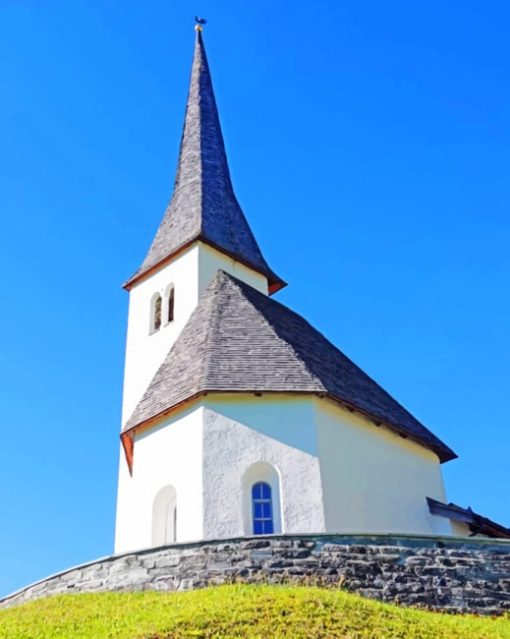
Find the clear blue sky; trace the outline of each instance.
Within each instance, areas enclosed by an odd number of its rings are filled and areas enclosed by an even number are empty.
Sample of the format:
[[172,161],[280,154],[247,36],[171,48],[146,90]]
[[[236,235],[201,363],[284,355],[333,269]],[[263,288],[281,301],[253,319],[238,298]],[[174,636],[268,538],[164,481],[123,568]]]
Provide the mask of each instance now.
[[0,373],[2,432],[0,475],[0,594],[47,574],[112,551],[127,295],[119,285],[139,266],[170,195],[181,130],[193,44],[193,14],[204,14],[209,20],[205,35],[236,191],[269,263],[291,284],[277,298],[304,315],[454,449],[461,458],[444,466],[449,499],[510,525],[508,457],[510,442],[509,388],[510,150],[510,7],[506,1],[439,0],[423,3],[338,0],[249,2],[233,0],[189,2],[89,0],[1,0],[0,5],[0,141],[1,255]]

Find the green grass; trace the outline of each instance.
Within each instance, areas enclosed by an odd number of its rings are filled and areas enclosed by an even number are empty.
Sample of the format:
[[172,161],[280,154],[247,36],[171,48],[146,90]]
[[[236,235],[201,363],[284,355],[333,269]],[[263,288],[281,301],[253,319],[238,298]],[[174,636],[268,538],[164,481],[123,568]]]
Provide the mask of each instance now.
[[510,638],[510,619],[448,615],[408,609],[382,604],[337,590],[308,587],[256,585],[252,586],[237,585],[216,587],[184,593],[111,593],[56,596],[0,611],[0,638],[5,639],[197,639],[246,637],[264,639],[286,637],[292,639],[332,638],[359,639],[491,639]]

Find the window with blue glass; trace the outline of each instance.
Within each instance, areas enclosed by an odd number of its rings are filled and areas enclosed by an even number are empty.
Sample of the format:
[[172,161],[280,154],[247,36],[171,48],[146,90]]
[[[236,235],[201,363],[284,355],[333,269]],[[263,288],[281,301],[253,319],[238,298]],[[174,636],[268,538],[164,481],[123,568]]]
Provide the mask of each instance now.
[[274,530],[271,486],[265,482],[258,482],[252,486],[252,502],[253,524],[253,534],[272,534]]

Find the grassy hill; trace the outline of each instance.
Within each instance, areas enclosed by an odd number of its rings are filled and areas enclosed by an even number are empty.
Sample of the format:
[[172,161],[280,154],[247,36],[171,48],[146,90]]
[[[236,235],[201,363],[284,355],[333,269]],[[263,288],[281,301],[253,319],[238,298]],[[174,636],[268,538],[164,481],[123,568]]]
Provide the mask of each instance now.
[[7,639],[193,639],[246,637],[267,639],[277,637],[296,639],[324,638],[367,639],[496,639],[510,638],[510,618],[490,619],[471,616],[454,616],[406,609],[374,602],[344,592],[309,587],[269,586],[237,586],[218,587],[183,593],[110,593],[59,596],[0,611],[0,638]]

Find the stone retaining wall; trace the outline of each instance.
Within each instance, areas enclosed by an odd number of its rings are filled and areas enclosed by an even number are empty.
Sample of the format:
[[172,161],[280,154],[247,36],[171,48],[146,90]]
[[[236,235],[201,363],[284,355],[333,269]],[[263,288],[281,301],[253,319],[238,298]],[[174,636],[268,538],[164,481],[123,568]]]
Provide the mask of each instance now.
[[412,536],[328,535],[292,535],[234,539],[181,544],[104,558],[54,575],[0,600],[0,608],[53,594],[108,591],[154,590],[168,591],[192,589],[208,585],[236,582],[301,582],[337,586],[377,600],[454,612],[474,612],[484,614],[499,614],[510,610],[510,543],[496,540],[467,540]]

